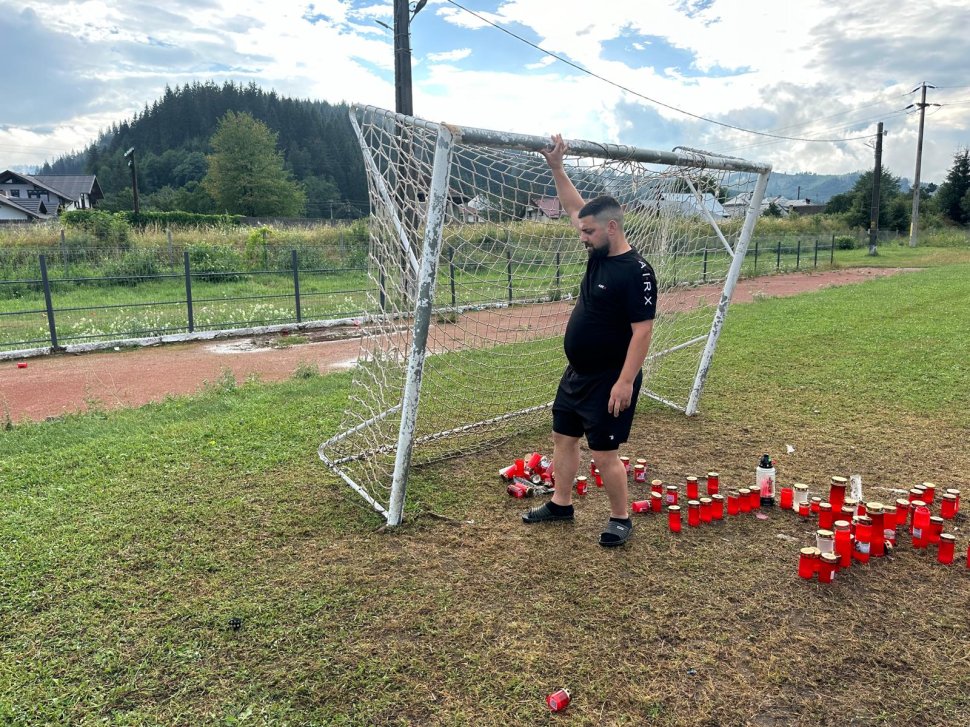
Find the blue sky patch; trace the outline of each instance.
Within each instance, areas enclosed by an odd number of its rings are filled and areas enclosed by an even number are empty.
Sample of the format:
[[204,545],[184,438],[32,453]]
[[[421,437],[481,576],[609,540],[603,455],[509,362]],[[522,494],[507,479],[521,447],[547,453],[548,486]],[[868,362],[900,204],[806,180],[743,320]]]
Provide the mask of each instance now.
[[695,66],[696,60],[695,54],[689,50],[675,46],[660,36],[641,35],[626,27],[618,37],[603,43],[601,55],[605,60],[620,62],[632,68],[652,67],[659,75],[670,77],[672,71],[686,78],[720,78],[748,72],[749,68],[727,69],[717,66],[703,72]]

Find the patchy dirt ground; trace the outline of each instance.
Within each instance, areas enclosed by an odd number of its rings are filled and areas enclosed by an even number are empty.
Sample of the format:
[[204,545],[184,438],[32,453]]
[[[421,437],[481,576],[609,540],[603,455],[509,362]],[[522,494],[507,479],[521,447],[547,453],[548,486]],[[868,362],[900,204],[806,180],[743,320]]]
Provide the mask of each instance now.
[[[334,331],[302,333],[307,342],[287,346],[286,337],[261,339],[245,338],[169,345],[112,352],[57,355],[21,362],[5,361],[0,369],[0,408],[14,421],[37,420],[96,407],[137,406],[172,395],[189,394],[231,372],[239,383],[254,375],[267,382],[290,378],[299,366],[314,365],[323,373],[353,366],[359,349],[358,330]],[[899,269],[852,268],[843,270],[766,276],[739,281],[734,296],[734,303],[749,303],[755,295],[786,296],[836,285],[850,284],[897,273]],[[683,308],[716,303],[719,295],[714,288],[698,287],[666,295],[662,305]],[[564,322],[569,312],[568,304],[560,304],[550,313]]]

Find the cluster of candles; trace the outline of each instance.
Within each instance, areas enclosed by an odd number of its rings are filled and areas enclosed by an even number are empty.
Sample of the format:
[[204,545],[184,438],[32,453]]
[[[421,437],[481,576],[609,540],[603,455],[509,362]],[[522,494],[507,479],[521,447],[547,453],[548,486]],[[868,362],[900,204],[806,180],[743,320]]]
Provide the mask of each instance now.
[[[686,509],[688,527],[694,527],[723,520],[727,508],[727,514],[731,515],[741,513],[740,494],[733,492],[726,498],[720,492],[719,472],[708,472],[704,484],[705,495],[701,495],[701,486],[697,476],[686,476],[685,489],[685,499],[681,499],[680,486],[666,483],[658,479],[651,480],[649,498],[632,502],[631,508],[634,513],[659,513],[666,507],[670,532],[679,533],[682,529],[682,512]],[[755,499],[749,493],[744,496],[745,501],[744,512],[750,511],[752,507],[760,507],[760,497],[755,493]],[[757,505],[753,504],[752,499],[757,500]]]
[[[932,483],[923,483],[910,490],[907,498],[898,498],[892,506],[877,502],[862,502],[846,497],[847,478],[832,476],[828,501],[822,501],[820,497],[809,497],[807,485],[797,484],[781,489],[781,507],[795,511],[805,520],[817,516],[816,546],[800,549],[798,571],[800,578],[811,579],[817,576],[820,583],[830,583],[840,569],[850,567],[853,561],[866,565],[871,557],[881,557],[890,553],[896,547],[899,530],[907,529],[914,549],[925,549],[936,545],[938,562],[950,565],[954,559],[956,536],[943,532],[945,522],[957,517],[960,507],[960,490],[948,488],[940,498],[940,515],[932,515],[932,508],[936,499],[936,486]],[[970,547],[968,547],[966,566],[970,569]]]

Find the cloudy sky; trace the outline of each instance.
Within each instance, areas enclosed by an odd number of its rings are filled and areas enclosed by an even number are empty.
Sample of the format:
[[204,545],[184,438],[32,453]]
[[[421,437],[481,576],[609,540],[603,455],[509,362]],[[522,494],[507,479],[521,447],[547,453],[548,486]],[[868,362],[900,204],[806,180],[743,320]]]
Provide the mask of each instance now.
[[[957,150],[970,144],[970,50],[964,31],[970,24],[968,0],[632,0],[430,0],[412,22],[415,114],[437,121],[545,135],[560,130],[564,136],[662,149],[684,144],[772,163],[778,172],[842,173],[871,168],[876,121],[885,121],[884,163],[895,175],[913,179],[919,114],[905,108],[920,99],[912,90],[924,81],[930,84],[926,122],[922,179],[941,182]],[[0,0],[0,48],[4,49],[0,83],[0,168],[36,164],[88,145],[100,130],[131,115],[171,86],[212,79],[255,83],[293,97],[365,103],[394,108],[393,52],[392,0],[320,0],[310,3],[257,0],[125,0]],[[727,126],[804,139],[858,139],[846,141],[794,141],[741,132]]]

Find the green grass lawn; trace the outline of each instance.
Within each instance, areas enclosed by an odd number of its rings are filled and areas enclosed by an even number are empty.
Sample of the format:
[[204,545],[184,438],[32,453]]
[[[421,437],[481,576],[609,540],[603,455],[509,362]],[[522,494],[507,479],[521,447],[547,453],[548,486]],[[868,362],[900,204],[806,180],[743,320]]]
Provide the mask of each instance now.
[[[795,574],[798,547],[812,543],[812,527],[773,511],[766,522],[749,516],[672,538],[660,518],[640,517],[632,543],[617,553],[595,546],[606,512],[605,496],[595,491],[579,504],[575,526],[528,528],[517,521],[523,503],[508,499],[494,472],[517,455],[550,446],[546,427],[490,451],[422,468],[413,474],[405,526],[391,532],[319,463],[315,447],[338,427],[351,377],[306,376],[276,385],[215,383],[200,394],[139,408],[79,415],[0,429],[0,723],[13,725],[326,724],[527,724],[552,722],[542,699],[560,685],[572,690],[574,702],[563,716],[571,724],[789,724],[954,725],[970,723],[970,644],[966,636],[970,579],[961,559],[967,548],[966,514],[957,523],[959,565],[946,568],[904,542],[895,556],[843,573],[831,588],[800,581]],[[648,457],[651,476],[678,483],[684,475],[719,468],[724,489],[746,485],[763,450],[776,456],[782,481],[805,481],[820,493],[829,475],[862,472],[869,498],[891,499],[889,489],[927,480],[970,491],[962,482],[970,468],[970,369],[963,358],[970,347],[970,264],[963,262],[842,288],[736,306],[729,313],[699,416],[691,419],[644,402],[625,452]]]

